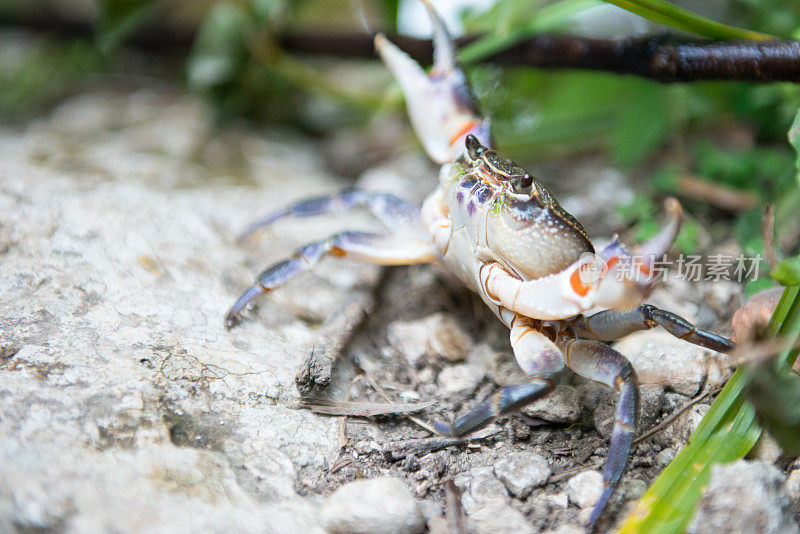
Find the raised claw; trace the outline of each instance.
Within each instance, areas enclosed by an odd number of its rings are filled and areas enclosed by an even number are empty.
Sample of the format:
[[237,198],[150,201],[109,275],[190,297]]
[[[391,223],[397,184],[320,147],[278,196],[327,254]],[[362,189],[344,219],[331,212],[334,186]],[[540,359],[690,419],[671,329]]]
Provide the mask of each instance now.
[[660,231],[653,237],[639,246],[634,248],[634,254],[640,257],[651,266],[667,252],[679,233],[683,218],[683,211],[680,203],[675,197],[668,197],[664,203],[664,207],[666,214],[666,219],[664,224]]
[[683,217],[683,211],[678,200],[671,197],[665,200],[666,221],[660,231],[653,237],[644,243],[633,247],[633,253],[629,252],[621,243],[617,237],[598,254],[607,264],[599,283],[596,303],[601,306],[615,309],[628,310],[637,305],[650,294],[660,274],[656,264],[666,253],[678,235]]
[[434,64],[429,75],[411,58],[380,33],[375,38],[375,47],[382,60],[398,81],[405,97],[410,122],[427,153],[435,161],[441,164],[453,161],[464,151],[464,140],[468,134],[474,134],[485,146],[490,146],[489,122],[479,116],[476,104],[455,55],[455,46],[442,21],[429,2],[424,2],[434,27]]

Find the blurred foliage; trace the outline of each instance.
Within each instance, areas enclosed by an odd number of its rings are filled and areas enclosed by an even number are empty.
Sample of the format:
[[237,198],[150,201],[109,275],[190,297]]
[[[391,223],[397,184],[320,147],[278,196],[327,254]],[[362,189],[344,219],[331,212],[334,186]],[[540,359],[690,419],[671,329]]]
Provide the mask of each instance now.
[[48,38],[43,38],[16,44],[18,47],[13,58],[0,54],[0,121],[17,120],[28,117],[53,104],[70,92],[76,85],[91,75],[106,70],[105,61],[89,40],[60,41]]
[[153,16],[159,5],[158,0],[99,0],[99,6],[100,14],[96,28],[97,38],[97,44],[101,52],[105,54],[113,53],[133,31]]
[[[459,52],[482,108],[491,119],[499,148],[522,160],[567,156],[587,151],[604,151],[615,164],[634,170],[648,168],[649,187],[624,217],[640,238],[652,234],[660,218],[658,204],[641,199],[662,194],[681,195],[674,177],[687,174],[752,193],[777,204],[776,229],[787,254],[797,248],[791,237],[799,232],[792,220],[800,207],[800,192],[793,186],[792,153],[784,137],[800,104],[800,90],[796,84],[695,83],[665,85],[635,77],[599,72],[499,67],[478,62],[482,57],[543,31],[575,32],[576,16],[604,4],[601,0],[501,0],[485,10],[466,9],[461,20],[467,32],[482,36]],[[365,23],[373,30],[395,31],[400,0],[338,0],[322,3],[305,0],[206,0],[197,6],[204,14],[184,69],[189,88],[207,97],[221,120],[241,118],[287,124],[321,135],[350,126],[359,127],[376,114],[403,105],[395,84],[377,62],[349,62],[351,70],[342,75],[341,62],[295,57],[278,47],[276,37],[286,31],[362,31]],[[121,45],[143,25],[173,14],[176,0],[99,0],[94,40],[37,41],[19,68],[4,68],[0,61],[0,120],[28,115],[51,103],[92,74],[116,71]],[[800,5],[789,0],[736,0],[704,6],[724,25],[658,0],[616,0],[612,2],[672,27],[714,37],[758,37],[757,32],[785,37],[795,34],[800,26]],[[686,204],[696,221],[711,217],[733,221],[737,237],[748,252],[762,253],[760,208],[732,217],[696,202]],[[697,247],[697,222],[689,222],[679,240],[680,249],[688,252]],[[0,21],[30,1],[11,0],[0,6]],[[744,144],[725,141],[725,132],[734,127],[750,137]],[[376,71],[380,84],[372,83]],[[577,27],[586,27],[586,16]]]

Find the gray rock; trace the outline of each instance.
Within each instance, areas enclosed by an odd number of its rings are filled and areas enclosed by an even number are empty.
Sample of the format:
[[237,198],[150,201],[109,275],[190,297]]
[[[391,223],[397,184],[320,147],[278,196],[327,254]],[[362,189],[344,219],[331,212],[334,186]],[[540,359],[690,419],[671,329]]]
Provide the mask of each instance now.
[[474,391],[483,379],[485,375],[485,369],[476,365],[468,364],[446,365],[439,373],[437,380],[441,393],[447,396],[468,396]]
[[526,497],[533,489],[545,483],[551,474],[551,470],[546,459],[540,455],[530,452],[520,452],[511,454],[497,462],[494,467],[494,472],[497,477],[505,486],[512,495],[521,498]]
[[[297,471],[322,472],[337,452],[336,420],[286,407],[297,400],[293,377],[316,339],[316,325],[297,317],[330,317],[355,287],[375,279],[378,269],[345,262],[325,262],[299,282],[262,298],[240,327],[226,332],[222,321],[227,309],[264,266],[291,253],[299,245],[344,227],[370,229],[372,221],[354,213],[301,224],[282,222],[263,234],[261,244],[236,245],[234,235],[252,220],[296,198],[338,190],[344,185],[326,171],[314,144],[284,133],[268,136],[230,129],[213,136],[201,105],[179,94],[138,90],[130,93],[93,93],[74,98],[31,125],[0,129],[0,340],[0,525],[16,525],[23,530],[150,532],[320,532],[323,528],[315,505],[295,493]],[[286,173],[303,177],[301,186]]]
[[570,501],[580,508],[586,508],[593,507],[599,499],[603,489],[602,475],[599,471],[589,470],[572,476],[567,482],[567,492]]
[[709,409],[709,405],[705,404],[699,404],[691,407],[679,416],[671,425],[664,429],[662,434],[667,443],[681,445],[687,443],[692,432],[696,429]]
[[326,530],[333,534],[370,534],[378,532],[390,534],[408,534],[422,532],[425,528],[425,522],[421,511],[413,495],[399,479],[388,477],[382,477],[374,479],[355,481],[342,486],[326,499],[322,512]]
[[508,494],[504,485],[494,476],[492,468],[486,467],[474,469],[466,475],[461,477],[457,477],[456,484],[461,488],[462,494],[462,504],[466,512],[469,513],[474,510],[480,505],[493,500],[508,500]]
[[632,334],[615,343],[614,347],[629,359],[642,383],[662,384],[676,392],[692,396],[697,393],[708,375],[708,369],[715,359],[711,351],[679,339],[660,329]]
[[659,469],[663,469],[665,467],[674,460],[677,455],[676,449],[671,448],[666,448],[661,451],[657,454],[655,464]]
[[701,500],[696,514],[689,527],[689,533],[724,532],[753,533],[798,533],[798,527],[793,518],[791,501],[784,488],[784,477],[776,467],[766,463],[741,460],[730,464],[713,466],[708,486]]
[[543,398],[524,408],[522,412],[529,416],[543,419],[547,421],[558,423],[574,423],[580,418],[581,412],[580,400],[577,391],[573,387],[559,383],[550,395]]
[[468,515],[467,529],[470,534],[531,534],[537,530],[526,520],[525,516],[502,499],[495,499],[482,504]]
[[420,319],[408,321],[395,321],[388,326],[387,333],[390,344],[396,348],[406,359],[414,367],[423,356],[430,357],[441,356],[451,361],[460,361],[466,357],[472,346],[472,341],[452,314],[436,313]]

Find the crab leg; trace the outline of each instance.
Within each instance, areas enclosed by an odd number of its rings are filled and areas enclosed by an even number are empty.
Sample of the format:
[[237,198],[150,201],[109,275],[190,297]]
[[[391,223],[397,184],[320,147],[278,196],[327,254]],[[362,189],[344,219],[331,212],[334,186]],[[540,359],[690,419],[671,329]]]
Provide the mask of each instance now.
[[646,330],[661,326],[671,334],[688,342],[720,352],[730,352],[734,347],[733,342],[725,337],[698,328],[680,316],[648,304],[643,304],[638,307],[626,312],[611,310],[603,311],[588,317],[580,316],[572,324],[577,336],[605,341],[609,341],[623,337],[637,331]]
[[514,412],[551,392],[554,386],[553,377],[564,367],[564,361],[558,348],[548,338],[525,322],[523,317],[515,314],[511,320],[511,341],[515,356],[521,368],[531,378],[528,383],[503,387],[468,413],[460,417],[451,425],[435,421],[434,428],[441,434],[458,437],[483,428],[498,416]]
[[464,140],[471,132],[484,146],[490,146],[489,122],[481,118],[455,54],[455,46],[441,19],[427,0],[425,4],[434,29],[434,64],[429,75],[405,53],[380,34],[375,37],[375,47],[382,60],[398,81],[405,97],[409,117],[414,130],[431,159],[441,164],[453,161],[464,151]]
[[627,464],[631,449],[638,417],[639,395],[635,372],[629,361],[622,355],[610,347],[598,341],[579,340],[560,340],[558,345],[562,352],[566,364],[576,373],[589,379],[616,389],[620,394],[617,406],[608,455],[603,474],[604,489],[588,520],[590,530],[598,520],[619,482]]
[[437,258],[430,242],[400,235],[373,233],[354,231],[347,231],[332,235],[326,239],[306,245],[298,249],[292,257],[274,264],[259,275],[255,283],[241,295],[226,316],[225,323],[229,329],[237,323],[245,307],[255,298],[284,284],[301,273],[309,270],[324,256],[346,257],[368,263],[383,265],[403,265],[432,262]]
[[347,189],[336,194],[305,199],[268,214],[248,226],[239,236],[237,240],[245,240],[261,230],[284,218],[291,217],[306,217],[341,212],[358,207],[365,207],[386,226],[391,229],[402,227],[408,228],[421,225],[419,208],[412,204],[391,194],[365,191],[356,189]]

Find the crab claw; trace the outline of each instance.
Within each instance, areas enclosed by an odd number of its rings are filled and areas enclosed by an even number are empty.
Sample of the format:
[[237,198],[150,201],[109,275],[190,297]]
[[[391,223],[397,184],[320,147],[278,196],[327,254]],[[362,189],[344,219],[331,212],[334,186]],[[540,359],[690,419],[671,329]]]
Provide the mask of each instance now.
[[455,45],[441,19],[429,2],[424,1],[434,28],[434,64],[429,75],[411,58],[380,33],[375,38],[375,47],[382,60],[397,80],[405,97],[411,123],[426,152],[437,163],[442,164],[453,161],[464,152],[465,140],[468,134],[475,135],[482,144],[490,146],[489,122],[481,118],[455,54]]
[[677,236],[682,222],[683,214],[679,200],[670,197],[665,202],[666,220],[664,225],[656,235],[644,243],[633,248],[633,253],[629,252],[620,242],[616,235],[612,241],[600,254],[606,265],[605,270],[599,283],[595,302],[601,306],[623,310],[628,310],[639,304],[651,293],[660,273],[657,264],[667,252]]

